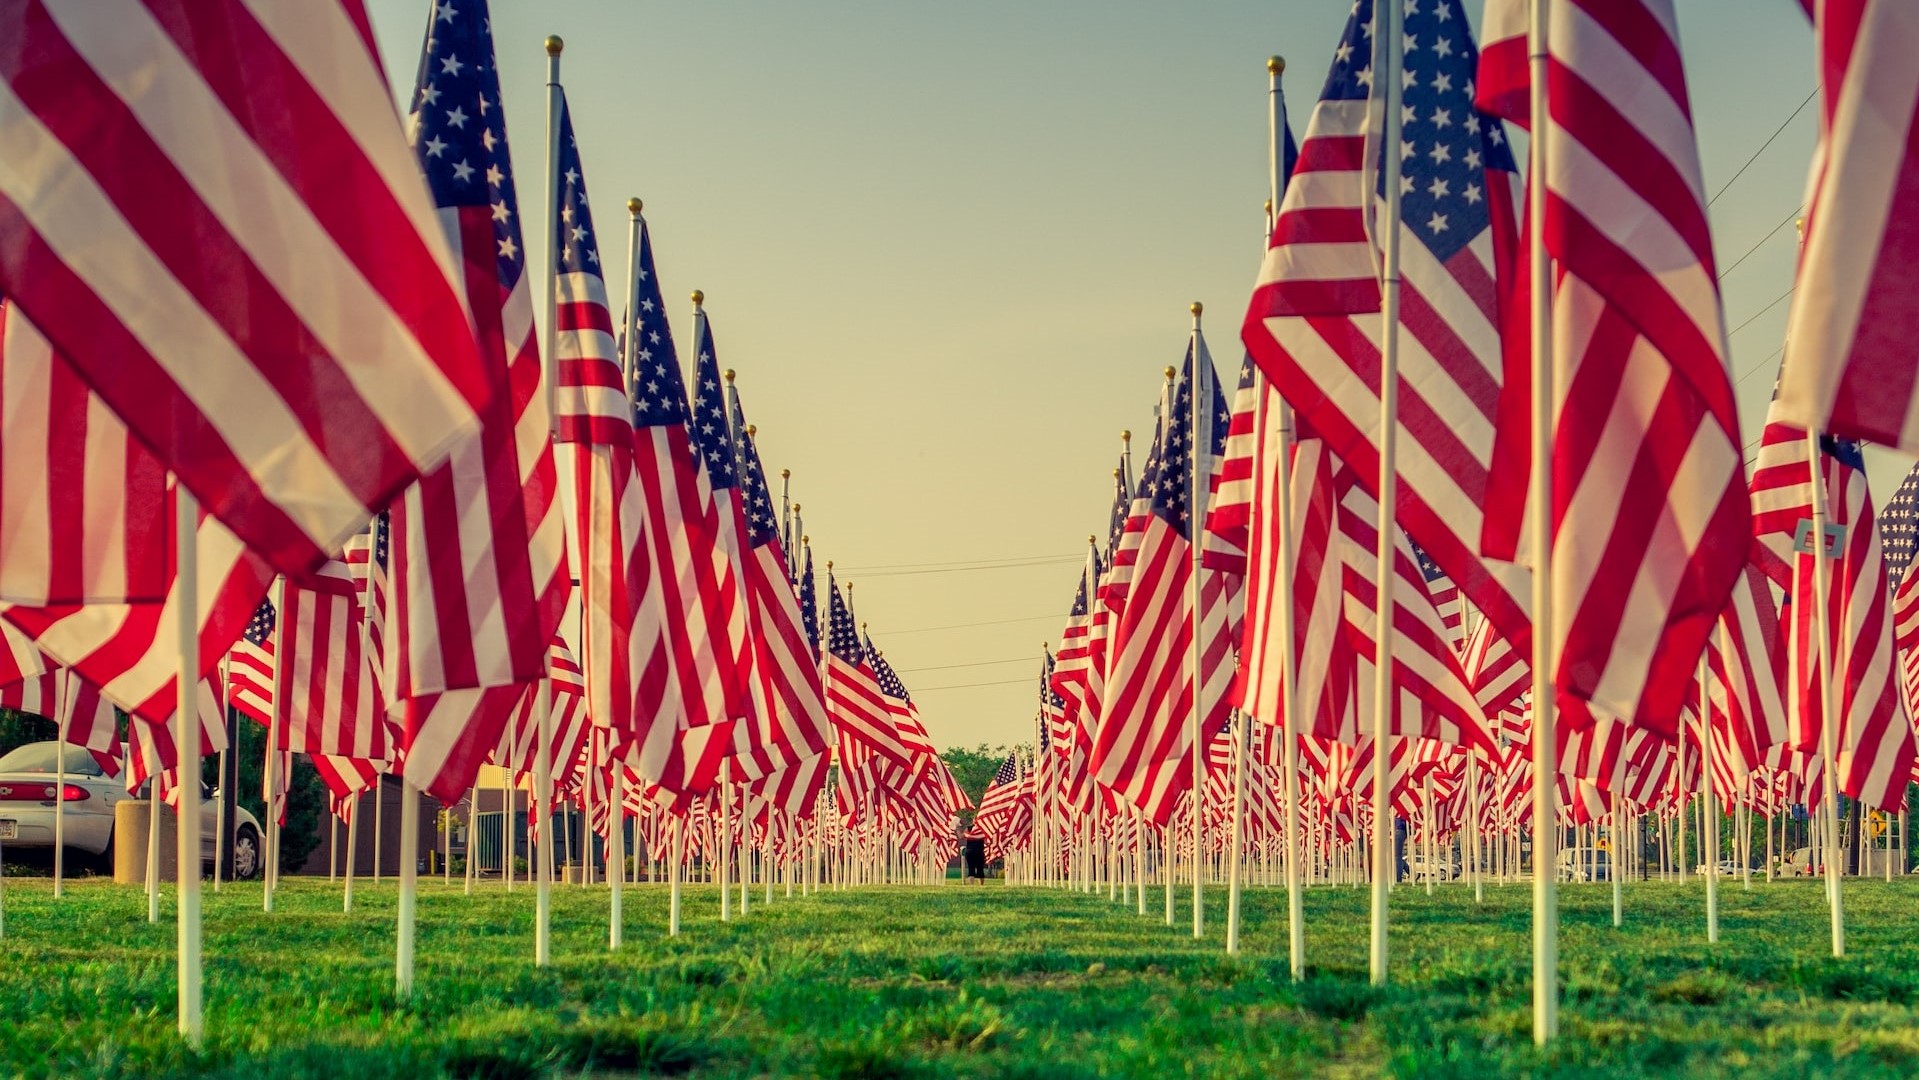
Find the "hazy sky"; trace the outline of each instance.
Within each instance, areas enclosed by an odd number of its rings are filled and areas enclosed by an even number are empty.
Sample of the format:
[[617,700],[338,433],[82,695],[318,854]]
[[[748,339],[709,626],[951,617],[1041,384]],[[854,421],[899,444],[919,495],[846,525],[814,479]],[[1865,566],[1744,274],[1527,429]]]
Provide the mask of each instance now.
[[[941,746],[1031,738],[1040,642],[1055,639],[1070,604],[1088,532],[1103,531],[1120,429],[1142,432],[1142,459],[1162,368],[1183,354],[1192,300],[1204,300],[1214,359],[1230,381],[1242,354],[1236,335],[1258,264],[1266,183],[1266,56],[1285,55],[1290,116],[1302,133],[1350,6],[1341,0],[880,3],[498,2],[492,8],[523,214],[530,227],[541,218],[546,34],[565,37],[564,75],[608,267],[625,267],[623,200],[643,197],[668,298],[704,289],[723,364],[734,368],[769,471],[790,468],[818,560],[832,559]],[[1734,176],[1814,90],[1810,28],[1791,0],[1678,0],[1747,442],[1756,442],[1777,364],[1793,261],[1791,218],[1801,203],[1816,108],[1804,107],[1742,175]],[[411,90],[429,5],[369,0],[387,66],[400,96]],[[1889,453],[1871,457],[1875,497],[1888,498],[1910,461]],[[529,228],[530,266],[543,266],[544,238]],[[689,342],[690,306],[675,312],[676,337]]]

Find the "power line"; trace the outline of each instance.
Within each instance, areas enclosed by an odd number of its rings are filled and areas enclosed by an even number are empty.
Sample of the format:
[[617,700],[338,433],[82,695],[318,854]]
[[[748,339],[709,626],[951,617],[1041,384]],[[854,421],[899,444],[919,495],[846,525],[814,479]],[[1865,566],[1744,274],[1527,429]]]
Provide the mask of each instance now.
[[896,669],[899,674],[927,671],[948,670],[962,668],[989,666],[1017,663],[1037,663],[1042,659],[1038,656],[1028,656],[1000,660],[972,662]]
[[1719,190],[1708,199],[1709,208],[1764,152],[1817,94],[1817,88],[1814,89],[1760,147]]
[[1763,246],[1787,224],[1793,222],[1804,208],[1803,204],[1790,213],[1777,225],[1729,266],[1719,274],[1716,280],[1723,282],[1728,275],[1748,258]]
[[1064,620],[1067,616],[1060,613],[1049,613],[1043,615],[924,627],[901,630],[885,630],[885,636],[889,639],[904,635],[950,630],[1002,625],[1045,620]]
[[855,566],[838,568],[849,573],[866,573],[886,571],[982,566],[996,564],[1050,561],[1068,558],[1084,558],[1084,552],[1078,553],[1008,557],[996,559],[951,560],[896,564],[879,564],[868,566]]
[[1041,559],[1027,562],[1001,562],[912,570],[872,571],[857,571],[849,567],[842,571],[847,577],[863,581],[903,576],[915,576],[952,573],[1034,568],[1047,568],[1082,562],[1086,556],[1076,555]]
[[1033,680],[1026,678],[1016,679],[914,688],[911,692],[916,695],[937,691],[982,687],[1027,684]]
[[1792,295],[1796,289],[1796,285],[1787,290],[1726,334],[1728,339],[1735,335]]

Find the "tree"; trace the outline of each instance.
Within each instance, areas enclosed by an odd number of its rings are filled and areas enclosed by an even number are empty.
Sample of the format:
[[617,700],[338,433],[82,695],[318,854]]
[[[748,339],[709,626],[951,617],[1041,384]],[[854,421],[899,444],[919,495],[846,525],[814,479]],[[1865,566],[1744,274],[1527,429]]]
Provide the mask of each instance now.
[[[282,871],[297,871],[304,865],[309,854],[319,846],[328,813],[327,794],[324,784],[303,754],[295,754],[289,782],[285,824],[280,833],[279,863]],[[243,716],[235,726],[238,781],[236,794],[239,804],[253,814],[264,829],[268,817],[264,804],[264,771],[267,737],[265,726]],[[204,758],[204,774],[209,782],[217,784],[217,757]]]
[[53,740],[56,736],[56,727],[52,721],[37,715],[9,708],[0,708],[0,756],[24,744]]
[[941,757],[963,790],[976,806],[1008,754],[1015,749],[1028,750],[1024,743],[1017,747],[982,743],[973,748],[955,747],[942,751]]

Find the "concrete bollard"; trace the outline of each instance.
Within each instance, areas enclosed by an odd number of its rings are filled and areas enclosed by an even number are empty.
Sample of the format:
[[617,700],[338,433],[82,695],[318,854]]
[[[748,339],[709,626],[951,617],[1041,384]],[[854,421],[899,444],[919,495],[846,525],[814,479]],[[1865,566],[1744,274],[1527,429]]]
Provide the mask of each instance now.
[[[113,878],[116,883],[145,886],[147,872],[148,840],[151,809],[149,802],[143,799],[127,799],[115,804],[113,851]],[[177,853],[177,815],[174,809],[163,804],[161,808],[158,879],[162,882],[176,881]]]

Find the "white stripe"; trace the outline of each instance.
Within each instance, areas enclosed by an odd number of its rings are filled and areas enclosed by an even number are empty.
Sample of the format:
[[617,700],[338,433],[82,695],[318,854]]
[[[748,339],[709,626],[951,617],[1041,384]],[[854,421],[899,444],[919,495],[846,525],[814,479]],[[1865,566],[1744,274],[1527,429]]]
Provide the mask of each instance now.
[[[76,9],[55,15],[74,48],[123,102],[253,263],[316,338],[398,446],[415,461],[429,460],[453,438],[476,425],[476,418],[421,345],[238,123],[138,0],[114,0],[119,11],[102,11],[103,0],[57,0],[48,6]],[[235,416],[249,419],[253,398],[215,378],[187,379],[175,374],[210,417]],[[277,468],[266,447],[246,457],[265,491],[292,480],[312,483],[298,461]],[[285,510],[317,538],[343,539],[346,532],[295,502]],[[388,190],[421,192],[417,174]],[[373,115],[392,115],[384,102]],[[400,141],[389,134],[384,141],[398,149]],[[353,50],[364,63],[364,47]]]

